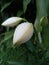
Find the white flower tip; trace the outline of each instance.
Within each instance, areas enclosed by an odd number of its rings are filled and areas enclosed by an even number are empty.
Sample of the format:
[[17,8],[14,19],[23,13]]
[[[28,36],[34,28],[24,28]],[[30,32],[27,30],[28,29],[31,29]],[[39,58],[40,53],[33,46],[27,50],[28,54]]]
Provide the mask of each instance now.
[[34,31],[33,24],[28,22],[23,22],[25,23],[20,23],[22,24],[18,25],[14,33],[13,42],[14,46],[16,43],[16,45],[24,43],[28,41],[32,36]]
[[4,22],[0,25],[5,26],[6,26],[6,23]]
[[4,26],[4,23],[0,24],[3,26]]

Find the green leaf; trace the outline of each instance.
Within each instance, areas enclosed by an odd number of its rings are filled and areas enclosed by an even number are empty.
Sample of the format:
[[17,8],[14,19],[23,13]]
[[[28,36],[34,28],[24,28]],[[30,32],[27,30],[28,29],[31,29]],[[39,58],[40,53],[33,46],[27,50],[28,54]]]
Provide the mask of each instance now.
[[7,8],[9,6],[11,6],[9,5],[13,2],[7,2],[9,3],[4,4],[1,9],[1,12],[3,12],[3,10]]
[[24,12],[20,10],[17,12],[17,16],[19,16],[20,17],[23,13]]
[[30,52],[33,52],[34,48],[32,39],[31,41],[30,39],[26,44],[26,46]]
[[12,31],[5,33],[6,34],[6,38],[5,36],[3,40],[1,40],[0,45],[8,40],[12,37],[13,33]]
[[45,47],[49,47],[49,23],[43,28],[42,33],[43,43]]
[[[10,64],[12,64],[13,61],[13,63],[19,61],[20,61],[24,62],[26,58],[26,53],[25,55],[26,51],[26,48],[22,46],[23,47],[19,46],[21,47],[13,48],[8,48],[5,54],[2,58],[5,62],[5,59],[7,63],[8,62]],[[7,60],[7,58],[8,58],[8,59]]]
[[23,0],[23,8],[24,14],[26,12],[28,4],[29,4],[31,0]]
[[24,65],[22,64],[24,63],[20,62],[8,61],[8,64],[13,65]]
[[[38,23],[41,23],[40,19],[42,19],[42,25],[46,24],[47,18],[49,19],[49,4],[48,3],[49,3],[49,0],[41,0],[40,1],[38,0],[36,1],[36,7],[37,7],[37,16],[36,16],[36,21],[35,21],[37,24],[38,25]],[[43,27],[43,29],[42,29],[42,43],[43,43],[44,47],[49,47],[49,22],[48,23],[46,26]],[[45,17],[43,18],[43,17]],[[48,17],[47,17],[48,16]],[[49,21],[49,20],[48,21]]]
[[34,25],[37,32],[41,32],[42,30],[42,26],[40,20],[37,19],[39,18],[36,18],[35,23]]
[[46,17],[42,17],[40,20],[41,25],[44,26],[47,24],[48,24],[48,18]]

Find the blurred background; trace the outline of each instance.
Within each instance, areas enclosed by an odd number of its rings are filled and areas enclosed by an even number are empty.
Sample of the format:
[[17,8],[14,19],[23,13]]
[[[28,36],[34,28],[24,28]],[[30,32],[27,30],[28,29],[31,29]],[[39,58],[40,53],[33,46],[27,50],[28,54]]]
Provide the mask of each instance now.
[[[49,25],[48,25],[45,27],[44,27],[42,32],[41,33],[43,37],[41,38],[44,40],[42,44],[39,44],[38,40],[37,42],[38,39],[36,31],[34,33],[33,37],[27,42],[26,43],[14,48],[13,47],[13,42],[12,44],[13,37],[13,33],[15,29],[15,27],[12,28],[1,26],[2,22],[3,22],[8,18],[13,16],[25,18],[30,22],[34,24],[36,18],[38,14],[37,12],[40,12],[41,14],[42,10],[43,9],[44,12],[45,11],[44,8],[42,8],[41,9],[40,11],[40,6],[41,7],[45,7],[44,6],[46,1],[46,5],[46,7],[47,5],[49,9],[49,1],[47,0],[48,1],[45,0],[45,1],[43,0],[38,1],[40,0],[0,0],[0,65],[41,65],[46,64],[44,65],[49,65]],[[49,10],[47,10],[48,15],[47,16],[49,20],[49,13],[48,12]],[[42,3],[42,4],[39,3],[43,2]],[[39,4],[38,6],[36,5]],[[38,8],[39,5],[39,10]]]

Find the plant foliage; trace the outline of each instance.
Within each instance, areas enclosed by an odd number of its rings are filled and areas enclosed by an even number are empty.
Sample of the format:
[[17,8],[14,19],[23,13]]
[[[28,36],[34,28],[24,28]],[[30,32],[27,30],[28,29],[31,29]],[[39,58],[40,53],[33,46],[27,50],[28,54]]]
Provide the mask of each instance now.
[[[49,0],[0,0],[0,65],[45,65],[43,64],[48,65],[49,65],[49,4]],[[2,26],[1,25],[2,22],[8,18],[12,16],[18,16],[24,18],[26,18],[28,21],[34,23],[32,24],[36,24],[35,27],[34,35],[33,36],[29,41],[24,44],[21,45],[17,47],[13,47],[12,38],[13,38],[13,34],[15,27],[11,28],[8,27],[6,28]],[[40,36],[41,34],[42,43],[40,43],[40,38],[39,40]],[[40,32],[40,35],[37,34]],[[48,24],[46,23],[47,21],[48,23]],[[45,24],[47,25],[44,25]]]

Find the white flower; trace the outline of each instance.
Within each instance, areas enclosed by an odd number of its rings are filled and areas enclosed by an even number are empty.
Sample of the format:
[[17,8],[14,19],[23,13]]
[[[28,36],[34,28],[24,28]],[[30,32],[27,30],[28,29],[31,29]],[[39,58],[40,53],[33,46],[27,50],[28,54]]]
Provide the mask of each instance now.
[[25,19],[18,17],[12,17],[10,18],[9,18],[6,20],[0,25],[4,26],[8,26],[12,27],[16,25],[22,21],[22,20],[26,20]]
[[26,19],[18,17],[13,17],[9,18],[2,23],[3,27],[4,26],[12,27],[18,24],[20,25],[17,26],[15,31],[14,34],[13,41],[13,45],[17,45],[27,42],[32,36],[34,31],[33,24],[28,22],[26,22],[19,24],[23,19],[23,21],[26,21]]
[[16,45],[24,43],[28,41],[32,36],[34,31],[33,26],[33,24],[28,22],[23,22],[25,23],[20,23],[22,24],[18,25],[14,33],[13,42],[14,46],[16,43]]

